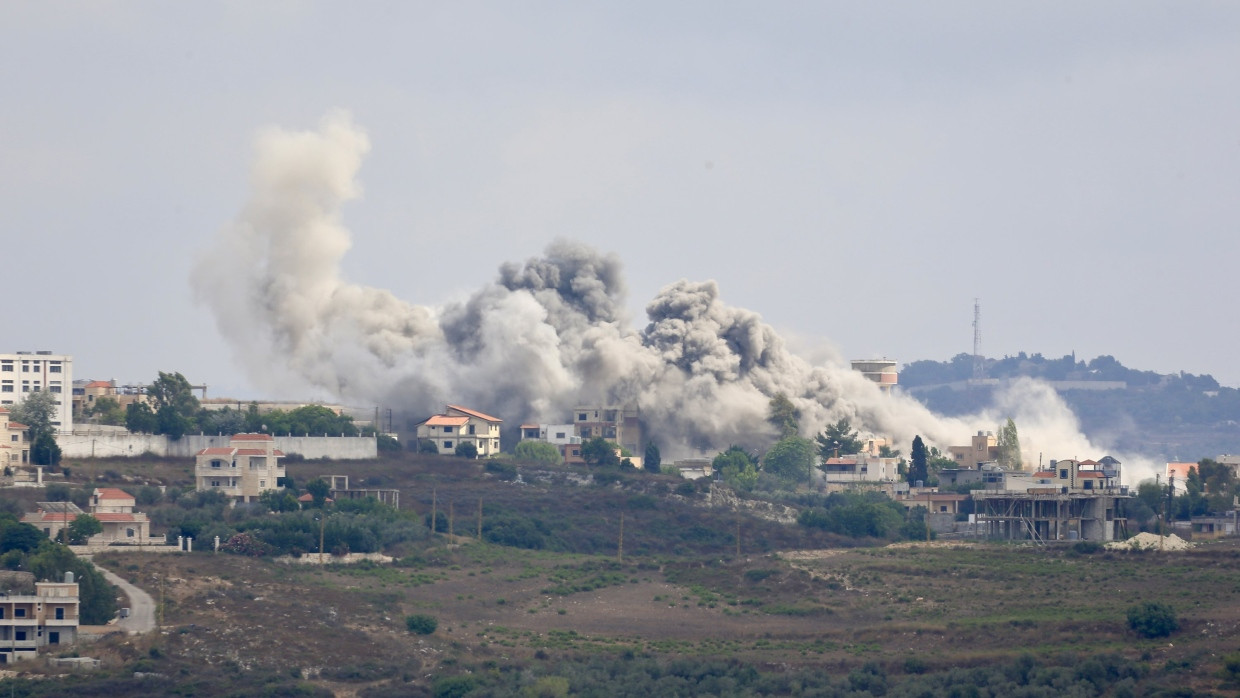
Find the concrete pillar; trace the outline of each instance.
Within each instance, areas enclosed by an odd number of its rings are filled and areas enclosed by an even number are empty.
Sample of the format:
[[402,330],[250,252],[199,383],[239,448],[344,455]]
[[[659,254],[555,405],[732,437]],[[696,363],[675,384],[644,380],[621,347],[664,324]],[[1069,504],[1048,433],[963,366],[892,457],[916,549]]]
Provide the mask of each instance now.
[[220,538],[218,535],[214,537],[214,552],[218,552],[220,545]]
[[184,550],[184,536],[179,535],[178,538],[178,550]]
[[192,543],[193,539],[191,538],[187,538],[186,541],[186,552],[192,552]]
[[43,466],[36,466],[37,476],[37,485],[41,487],[43,484]]

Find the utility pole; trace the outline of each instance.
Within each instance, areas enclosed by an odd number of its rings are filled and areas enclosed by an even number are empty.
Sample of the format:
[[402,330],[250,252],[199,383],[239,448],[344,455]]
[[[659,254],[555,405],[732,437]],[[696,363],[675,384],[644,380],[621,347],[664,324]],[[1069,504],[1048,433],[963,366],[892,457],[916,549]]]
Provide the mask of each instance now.
[[973,377],[976,381],[982,379],[984,375],[983,360],[980,353],[981,338],[980,319],[980,299],[975,297],[973,327],[974,331],[973,346]]

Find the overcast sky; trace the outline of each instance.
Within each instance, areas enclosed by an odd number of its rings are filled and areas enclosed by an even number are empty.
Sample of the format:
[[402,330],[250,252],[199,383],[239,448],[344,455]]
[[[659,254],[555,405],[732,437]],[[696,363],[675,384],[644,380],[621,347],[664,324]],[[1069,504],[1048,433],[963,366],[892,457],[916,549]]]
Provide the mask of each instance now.
[[717,279],[725,302],[753,309],[809,352],[828,344],[845,358],[944,359],[972,349],[973,298],[981,299],[983,354],[1110,355],[1132,368],[1212,374],[1226,385],[1240,386],[1240,323],[1233,272],[1240,250],[1240,3],[1106,2],[726,3],[689,3],[5,2],[0,7],[0,275],[9,293],[0,351],[48,349],[75,355],[75,377],[147,382],[160,370],[179,371],[217,396],[299,398],[257,395],[188,285],[193,263],[246,201],[255,134],[266,125],[311,130],[330,109],[348,109],[373,144],[360,175],[365,195],[345,209],[354,244],[344,264],[350,282],[388,289],[406,301],[438,306],[492,281],[501,262],[528,258],[559,237],[583,241],[624,260],[635,324],[658,289],[679,279]]

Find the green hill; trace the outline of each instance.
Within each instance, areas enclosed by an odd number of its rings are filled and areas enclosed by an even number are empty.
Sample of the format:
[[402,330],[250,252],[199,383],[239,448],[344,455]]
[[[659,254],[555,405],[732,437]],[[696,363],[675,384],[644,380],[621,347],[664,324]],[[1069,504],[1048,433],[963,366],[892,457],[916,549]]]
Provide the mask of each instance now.
[[900,373],[900,384],[906,392],[936,412],[951,416],[975,412],[991,404],[995,391],[1005,383],[1025,376],[1050,382],[1079,418],[1084,432],[1093,441],[1112,449],[1172,460],[1188,460],[1240,452],[1240,390],[1220,385],[1211,375],[1162,374],[1125,367],[1111,355],[1100,356],[1088,361],[1077,360],[1074,354],[1052,359],[1037,353],[1030,355],[1023,352],[1000,359],[982,358],[982,380],[974,380],[974,356],[962,353],[945,362],[917,361],[906,365]]

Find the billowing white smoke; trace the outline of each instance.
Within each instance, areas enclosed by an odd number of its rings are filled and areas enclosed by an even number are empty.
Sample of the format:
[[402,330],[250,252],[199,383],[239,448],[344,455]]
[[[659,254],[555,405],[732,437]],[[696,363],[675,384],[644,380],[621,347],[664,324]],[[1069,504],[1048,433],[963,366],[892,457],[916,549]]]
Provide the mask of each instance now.
[[647,305],[648,325],[636,330],[624,311],[624,287],[619,260],[571,242],[556,242],[540,257],[501,266],[498,279],[462,303],[435,308],[409,304],[386,292],[342,280],[339,263],[350,246],[350,234],[340,223],[340,205],[360,194],[356,176],[370,142],[345,113],[332,113],[315,132],[264,131],[258,138],[252,198],[194,270],[193,283],[253,380],[269,389],[293,390],[308,382],[350,401],[399,405],[427,416],[447,403],[464,404],[503,417],[509,425],[523,421],[564,421],[575,404],[637,404],[666,455],[726,447],[729,443],[766,444],[774,432],[766,420],[770,396],[783,392],[802,410],[802,431],[809,436],[842,416],[864,430],[907,445],[916,433],[939,446],[965,442],[974,428],[994,428],[1009,414],[1019,423],[1027,462],[1037,463],[1037,451],[1056,449],[1051,457],[1100,457],[1080,433],[1073,415],[1049,388],[1020,382],[995,413],[960,419],[938,418],[914,400],[882,394],[875,384],[838,362],[814,366],[788,350],[779,336],[755,313],[723,304],[714,281],[672,283]]

